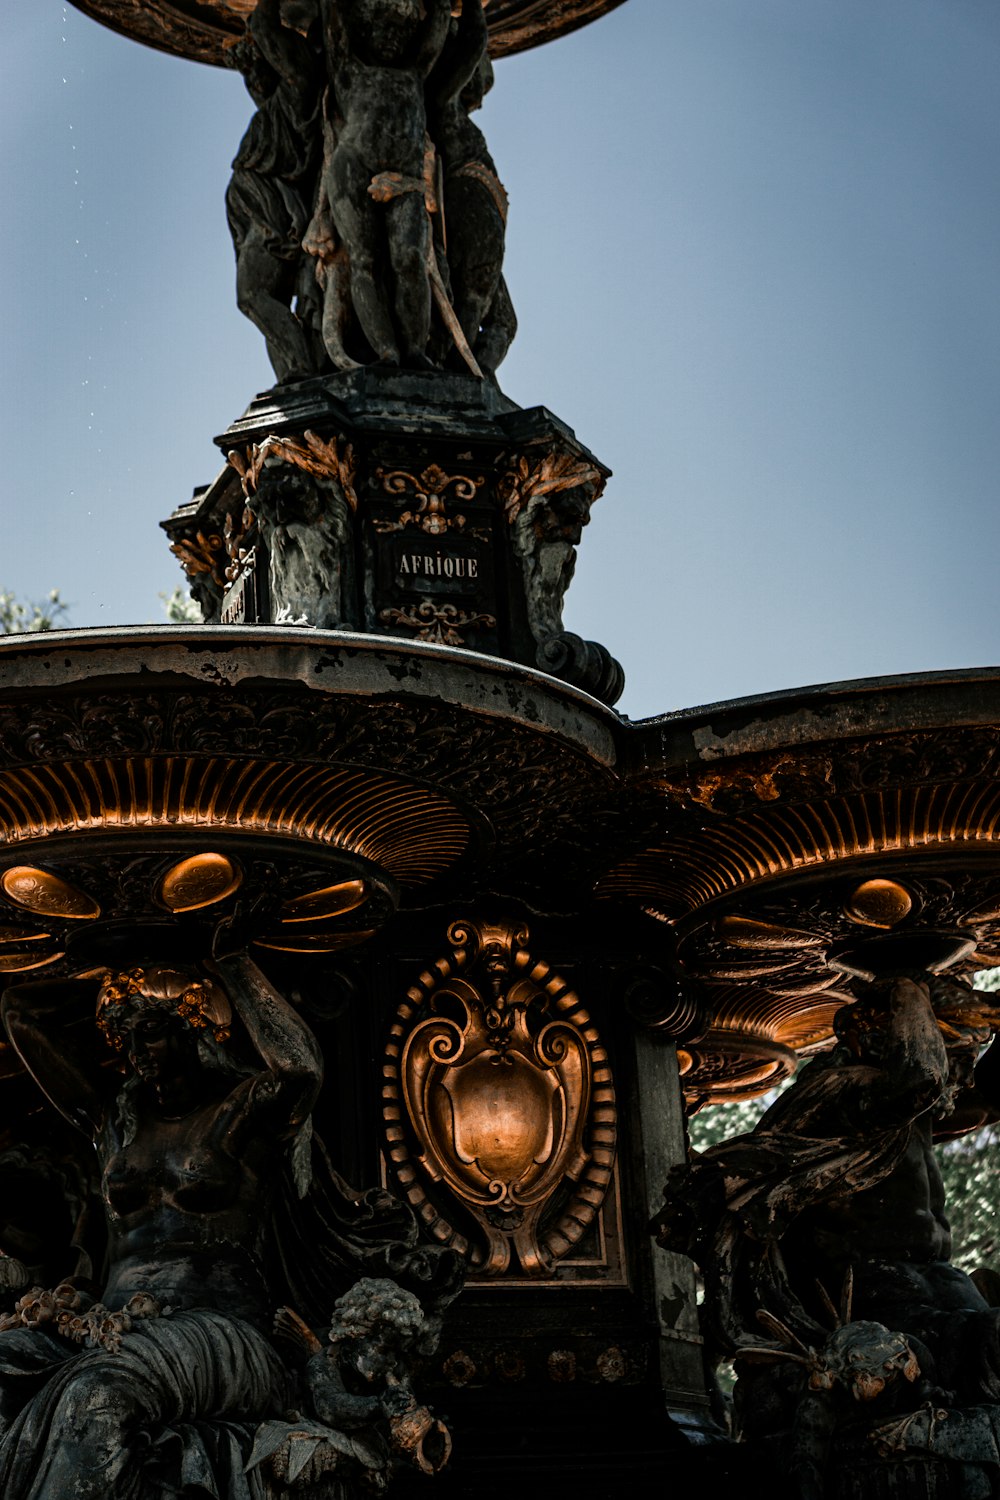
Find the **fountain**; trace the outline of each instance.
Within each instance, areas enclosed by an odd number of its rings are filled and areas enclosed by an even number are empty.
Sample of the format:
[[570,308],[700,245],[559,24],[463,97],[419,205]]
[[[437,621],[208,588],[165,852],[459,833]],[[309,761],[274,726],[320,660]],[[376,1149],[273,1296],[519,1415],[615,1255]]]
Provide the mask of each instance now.
[[[241,308],[263,333],[277,378],[220,437],[220,475],[162,523],[206,623],[6,640],[0,716],[0,969],[7,978],[2,1169],[46,1203],[47,1233],[19,1210],[3,1235],[9,1373],[35,1372],[0,1450],[5,1495],[170,1493],[202,1481],[233,1497],[342,1494],[435,1473],[439,1494],[498,1496],[531,1477],[597,1497],[633,1485],[736,1477],[784,1454],[802,1494],[987,1494],[996,1469],[994,1311],[960,1279],[941,1293],[982,1376],[958,1390],[955,1352],[923,1287],[893,1303],[851,1233],[822,1218],[885,1186],[863,1229],[885,1263],[947,1265],[947,1247],[916,1248],[908,1225],[923,1203],[901,1166],[935,1113],[957,1130],[993,1109],[988,1068],[973,1091],[970,1064],[999,1018],[964,979],[1000,961],[1000,871],[995,852],[998,673],[946,673],[812,688],[630,722],[614,713],[624,675],[606,648],[563,629],[562,609],[582,532],[609,471],[553,413],[509,401],[495,374],[517,325],[502,269],[506,195],[471,114],[491,80],[490,58],[553,40],[621,0],[230,0],[77,0],[80,10],[145,44],[242,71],[256,107],[226,194]],[[780,1123],[704,1167],[687,1167],[684,1110],[765,1092],[809,1056],[823,1074],[839,1036],[821,1122],[809,1136],[810,1085],[794,1084]],[[745,1444],[732,1443],[706,1361],[741,1358]],[[877,1151],[858,1145],[854,1116],[891,1097]],[[855,1285],[802,1289],[810,1255]],[[845,1390],[874,1403],[862,1427],[836,1405]],[[791,1208],[771,1209],[768,1171],[791,1184]],[[699,1319],[692,1256],[707,1286]],[[79,1131],[98,1145],[100,1182]]]

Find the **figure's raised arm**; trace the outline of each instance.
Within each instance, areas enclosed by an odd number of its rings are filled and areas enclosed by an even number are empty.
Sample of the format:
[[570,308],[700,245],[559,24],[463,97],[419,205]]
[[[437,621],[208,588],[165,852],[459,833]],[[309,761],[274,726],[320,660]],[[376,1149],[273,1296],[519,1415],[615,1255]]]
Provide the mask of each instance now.
[[451,18],[451,0],[425,0],[426,17],[414,64],[418,72],[427,77],[439,59],[447,39]]
[[267,62],[286,83],[303,90],[308,86],[315,68],[314,56],[304,36],[297,30],[283,21],[280,0],[259,0],[256,7],[247,20],[247,29],[254,43]]
[[218,931],[212,963],[263,1064],[263,1069],[242,1092],[241,1107],[234,1128],[250,1117],[267,1116],[279,1138],[287,1139],[299,1129],[313,1108],[322,1083],[323,1069],[321,1051],[310,1029],[272,985],[245,951],[233,951],[228,947],[236,928],[225,923]]
[[932,1004],[928,984],[901,977],[892,986],[888,1018],[878,1059],[879,1080],[866,1090],[858,1111],[866,1121],[876,1124],[894,1124],[919,1117],[935,1107],[942,1099],[948,1083],[948,1062],[944,1042]]
[[2,1000],[2,1018],[11,1042],[31,1076],[55,1108],[78,1129],[91,1136],[100,1128],[110,1088],[104,1087],[95,1046],[92,1053],[88,1044],[96,1038],[94,1019],[100,976],[86,978],[24,982],[7,988]]
[[453,34],[447,41],[428,79],[427,94],[429,108],[442,109],[460,96],[479,68],[486,53],[488,40],[488,28],[482,0],[466,0]]

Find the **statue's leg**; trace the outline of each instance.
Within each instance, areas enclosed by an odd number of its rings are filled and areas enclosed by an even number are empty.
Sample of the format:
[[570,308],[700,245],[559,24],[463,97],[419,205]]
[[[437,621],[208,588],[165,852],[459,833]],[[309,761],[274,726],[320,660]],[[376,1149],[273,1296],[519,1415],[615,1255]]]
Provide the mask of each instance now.
[[490,374],[494,373],[505,358],[517,330],[517,318],[504,277],[501,276],[493,303],[483,322],[480,334],[474,345],[473,351],[481,367]]
[[475,349],[480,332],[493,306],[501,279],[505,237],[503,223],[487,190],[475,180],[458,177],[451,180],[449,205],[458,228],[453,237],[451,256],[455,308],[470,346]]
[[322,331],[324,303],[324,292],[317,276],[317,262],[314,257],[303,252],[296,271],[295,315],[304,332],[309,349],[309,370],[318,373],[324,368],[325,352]]
[[29,1401],[41,1390],[52,1373],[77,1354],[75,1348],[67,1342],[36,1330],[20,1328],[0,1333],[0,1441]]
[[378,361],[388,364],[400,364],[400,352],[378,272],[379,211],[368,196],[371,173],[353,148],[342,144],[336,148],[331,165],[328,189],[332,218],[349,263],[349,279],[351,299],[363,332]]
[[419,366],[431,364],[426,353],[430,332],[431,308],[431,290],[427,267],[430,238],[430,226],[423,195],[410,191],[390,201],[385,208],[389,252],[394,278],[394,303],[404,359],[407,363]]
[[116,1368],[113,1356],[89,1363],[64,1384],[42,1441],[36,1441],[41,1434],[21,1433],[23,1445],[38,1446],[32,1457],[32,1475],[26,1488],[15,1484],[17,1500],[52,1500],[64,1496],[79,1500],[129,1500],[139,1495],[141,1482],[135,1446],[136,1435],[158,1414],[149,1405],[147,1389],[126,1369]]
[[339,250],[326,264],[322,327],[325,348],[334,366],[343,370],[359,368],[358,362],[347,353],[345,345],[345,336],[351,305],[351,275],[346,253]]
[[312,373],[312,361],[307,334],[289,305],[295,282],[295,267],[277,257],[268,249],[260,232],[253,227],[240,248],[237,263],[237,302],[240,310],[263,334],[272,366],[279,381]]

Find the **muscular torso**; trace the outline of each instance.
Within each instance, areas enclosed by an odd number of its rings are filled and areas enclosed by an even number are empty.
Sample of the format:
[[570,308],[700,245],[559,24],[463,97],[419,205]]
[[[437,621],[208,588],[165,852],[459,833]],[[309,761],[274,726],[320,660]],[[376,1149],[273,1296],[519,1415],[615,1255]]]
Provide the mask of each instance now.
[[226,1103],[211,1102],[176,1120],[140,1116],[134,1138],[126,1144],[120,1127],[109,1120],[97,1141],[109,1234],[109,1274],[104,1299],[109,1308],[119,1307],[137,1292],[146,1292],[175,1307],[215,1307],[263,1325],[268,1312],[264,1276],[265,1226],[269,1217],[265,1162],[238,1158],[226,1145]]
[[817,1277],[829,1283],[827,1290],[835,1297],[848,1264],[863,1278],[864,1263],[905,1262],[917,1264],[948,1260],[952,1236],[944,1212],[944,1188],[932,1147],[930,1118],[924,1117],[910,1125],[907,1146],[888,1176],[869,1189],[849,1193],[803,1210],[783,1240],[783,1252],[791,1274],[804,1292],[811,1291]]
[[394,170],[419,175],[422,167],[426,121],[423,73],[416,64],[426,23],[419,0],[353,0],[341,9],[347,48],[333,37],[329,52],[336,108],[344,123],[338,133],[338,146],[357,152],[371,172]]
[[469,116],[460,103],[454,102],[429,114],[428,126],[431,136],[441,155],[447,171],[451,172],[471,162],[479,162],[495,173],[495,165],[489,153],[485,137],[482,132]]

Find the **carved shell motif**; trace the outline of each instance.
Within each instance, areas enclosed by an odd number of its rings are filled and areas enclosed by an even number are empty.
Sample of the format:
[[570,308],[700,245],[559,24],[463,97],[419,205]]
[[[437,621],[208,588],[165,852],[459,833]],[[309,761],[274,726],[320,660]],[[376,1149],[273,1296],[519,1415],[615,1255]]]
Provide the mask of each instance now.
[[586,1011],[567,983],[527,953],[527,934],[511,925],[461,923],[448,931],[455,952],[422,976],[400,1008],[388,1043],[384,1113],[389,1157],[402,1188],[435,1237],[468,1252],[474,1273],[493,1278],[509,1272],[542,1277],[580,1239],[599,1211],[611,1177],[615,1138],[614,1091],[606,1054]]

